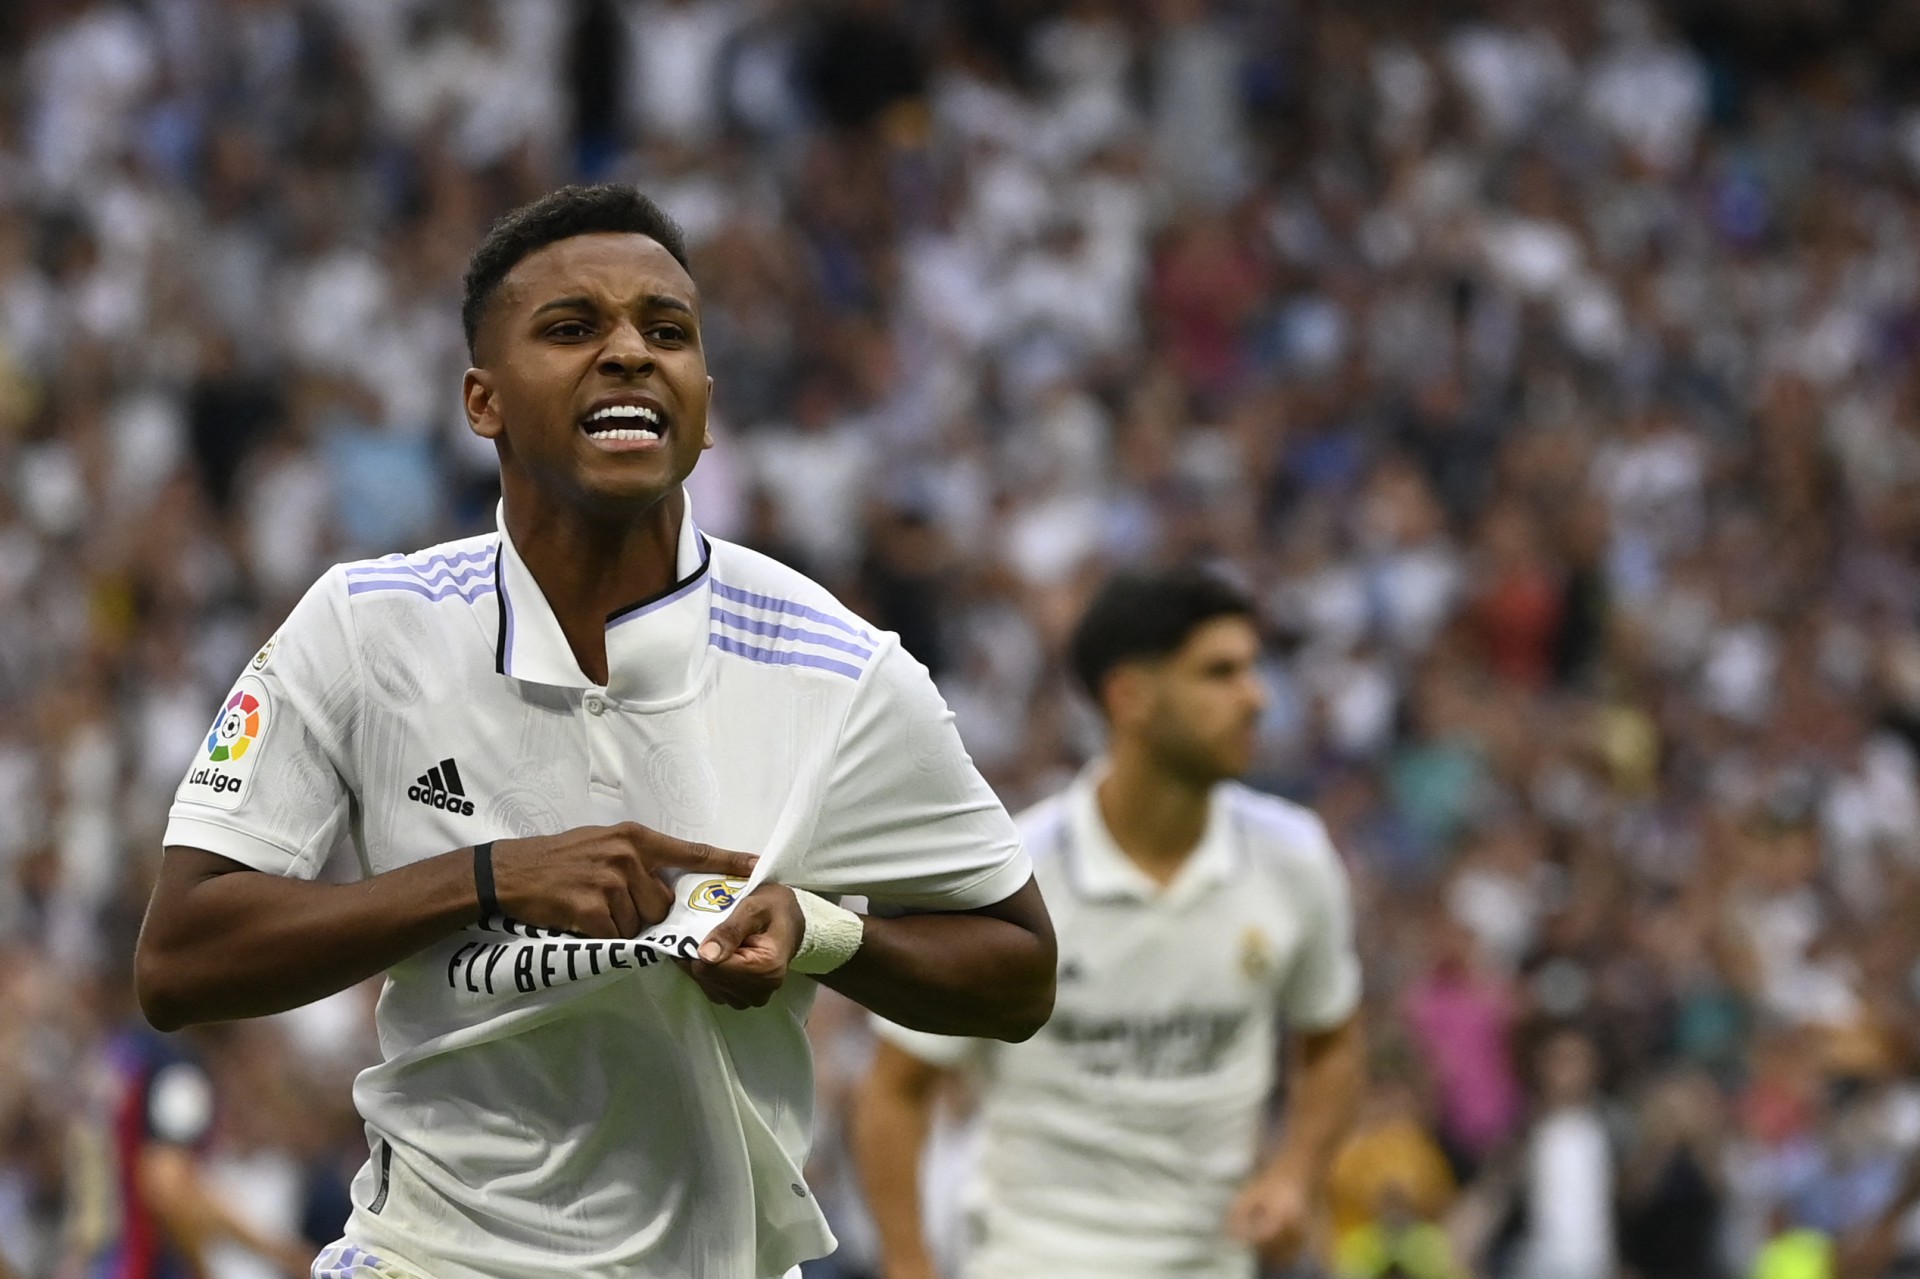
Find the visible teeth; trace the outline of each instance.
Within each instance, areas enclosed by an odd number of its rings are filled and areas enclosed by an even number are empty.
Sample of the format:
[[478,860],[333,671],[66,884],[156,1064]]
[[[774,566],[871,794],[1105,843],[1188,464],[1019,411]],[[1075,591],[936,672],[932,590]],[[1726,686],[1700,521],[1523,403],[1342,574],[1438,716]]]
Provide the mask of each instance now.
[[625,428],[614,428],[590,432],[592,438],[604,440],[626,440],[630,441],[645,440],[657,440],[661,438],[659,431],[646,428],[629,429]]
[[655,411],[643,405],[613,405],[594,412],[585,420],[589,423],[612,419],[639,419],[658,425],[659,419]]

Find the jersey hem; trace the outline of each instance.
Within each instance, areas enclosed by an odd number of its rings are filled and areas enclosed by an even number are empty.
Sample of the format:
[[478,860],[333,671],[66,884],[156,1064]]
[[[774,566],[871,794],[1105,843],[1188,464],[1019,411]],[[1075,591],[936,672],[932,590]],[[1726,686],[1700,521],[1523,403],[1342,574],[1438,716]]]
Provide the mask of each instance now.
[[1033,877],[1032,861],[1023,848],[1018,848],[1011,858],[974,879],[954,888],[906,893],[890,893],[883,890],[870,894],[872,898],[886,904],[913,908],[947,910],[973,910],[996,904],[1014,895]]
[[1336,1010],[1329,1014],[1320,1014],[1317,1009],[1313,1014],[1299,1014],[1288,1008],[1285,1019],[1290,1029],[1312,1034],[1333,1030],[1346,1022],[1359,1011],[1362,1001],[1361,983],[1354,979],[1349,990],[1342,993],[1344,997],[1335,1006]]
[[239,831],[214,821],[177,813],[170,814],[163,839],[163,845],[192,847],[239,862],[251,869],[284,877],[294,875],[305,878],[300,872],[314,870],[303,853],[251,834]]

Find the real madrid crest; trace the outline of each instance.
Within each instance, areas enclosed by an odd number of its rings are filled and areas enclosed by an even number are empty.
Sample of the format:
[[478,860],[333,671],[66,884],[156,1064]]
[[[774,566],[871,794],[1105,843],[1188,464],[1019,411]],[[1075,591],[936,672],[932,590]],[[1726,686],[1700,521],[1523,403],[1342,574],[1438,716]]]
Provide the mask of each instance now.
[[702,881],[693,888],[688,897],[688,904],[692,909],[712,913],[723,913],[735,905],[747,881],[739,879],[720,878]]
[[1257,982],[1265,979],[1271,974],[1274,964],[1273,943],[1259,927],[1250,925],[1241,936],[1240,968],[1249,980]]

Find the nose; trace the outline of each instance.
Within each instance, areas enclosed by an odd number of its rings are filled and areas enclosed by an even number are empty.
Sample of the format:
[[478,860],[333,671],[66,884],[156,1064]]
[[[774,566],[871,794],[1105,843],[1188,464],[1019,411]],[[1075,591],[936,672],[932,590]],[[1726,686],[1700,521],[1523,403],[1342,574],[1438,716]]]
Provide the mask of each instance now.
[[619,378],[630,378],[650,370],[654,364],[654,356],[644,336],[633,323],[623,320],[610,331],[597,366],[603,375]]

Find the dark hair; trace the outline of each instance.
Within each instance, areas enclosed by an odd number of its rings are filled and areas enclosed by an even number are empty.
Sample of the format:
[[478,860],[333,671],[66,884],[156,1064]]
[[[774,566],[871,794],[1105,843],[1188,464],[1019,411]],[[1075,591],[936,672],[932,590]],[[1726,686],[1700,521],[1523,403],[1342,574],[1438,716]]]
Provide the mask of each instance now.
[[655,202],[628,184],[567,185],[506,214],[496,221],[471,257],[465,277],[462,320],[470,358],[474,355],[479,328],[486,308],[504,278],[523,259],[547,245],[576,236],[603,233],[634,233],[651,237],[685,268],[688,262],[682,229]]
[[1161,658],[1178,650],[1202,623],[1224,616],[1255,617],[1254,605],[1246,592],[1212,572],[1194,565],[1165,570],[1121,572],[1105,583],[1094,596],[1071,634],[1067,652],[1073,673],[1098,705],[1104,680],[1115,667],[1128,662]]

